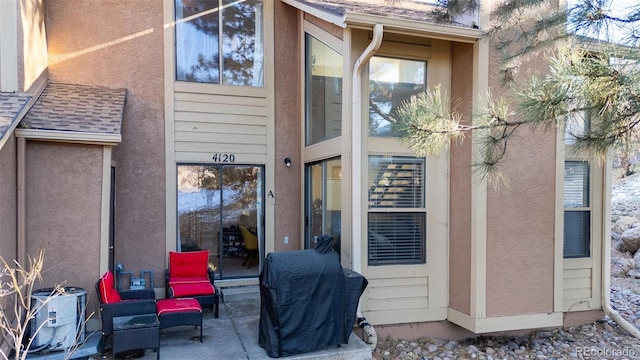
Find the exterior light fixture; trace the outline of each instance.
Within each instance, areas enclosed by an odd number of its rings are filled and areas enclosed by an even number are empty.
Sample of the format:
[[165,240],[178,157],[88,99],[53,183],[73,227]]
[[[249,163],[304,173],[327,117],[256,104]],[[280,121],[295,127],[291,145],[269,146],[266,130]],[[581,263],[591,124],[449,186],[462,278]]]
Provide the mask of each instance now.
[[291,159],[287,157],[287,158],[284,159],[284,162],[286,167],[290,167],[291,165]]

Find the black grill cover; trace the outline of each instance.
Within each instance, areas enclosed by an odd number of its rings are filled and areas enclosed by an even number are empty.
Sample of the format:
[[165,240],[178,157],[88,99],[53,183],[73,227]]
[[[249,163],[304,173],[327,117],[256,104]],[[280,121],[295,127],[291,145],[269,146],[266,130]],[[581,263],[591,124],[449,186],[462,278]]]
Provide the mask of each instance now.
[[307,250],[273,253],[268,254],[260,276],[261,310],[259,328],[259,343],[270,357],[288,356],[322,349],[328,346],[348,343],[355,320],[358,301],[367,284],[366,278],[350,270],[342,270],[338,256],[331,248],[332,237],[324,235],[319,238],[318,247],[314,250]]

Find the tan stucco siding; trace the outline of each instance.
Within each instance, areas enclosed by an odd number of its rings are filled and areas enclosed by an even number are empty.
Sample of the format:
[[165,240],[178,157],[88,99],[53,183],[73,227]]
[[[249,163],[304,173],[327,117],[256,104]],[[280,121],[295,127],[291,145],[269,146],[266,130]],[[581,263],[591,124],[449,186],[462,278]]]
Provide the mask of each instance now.
[[555,132],[548,133],[526,129],[519,129],[518,138],[509,141],[509,157],[504,163],[502,170],[510,184],[488,189],[487,250],[487,317],[553,312],[555,225]]
[[14,136],[10,136],[4,146],[0,150],[0,205],[0,237],[0,256],[10,264],[16,257],[16,208],[17,204],[16,155],[16,140]]
[[136,273],[144,269],[154,269],[157,288],[162,286],[165,263],[158,260],[166,257],[164,118],[163,47],[163,4],[161,0],[145,1],[109,1],[105,2],[77,1],[71,6],[68,0],[47,0],[45,4],[49,54],[49,71],[51,80],[57,82],[104,86],[114,88],[127,88],[127,94],[122,131],[122,142],[114,148],[113,158],[116,163],[116,237],[115,260]]
[[[449,306],[454,309],[470,316],[471,286],[471,162],[471,140],[452,144],[450,159],[450,219],[449,234],[450,238],[449,251]],[[451,98],[463,100],[457,110],[463,114],[466,119],[471,119],[471,107],[473,99],[472,87],[470,83],[473,76],[473,44],[452,43],[452,65]]]
[[267,144],[266,129],[267,125],[266,102],[266,97],[251,97],[234,95],[230,96],[180,91],[175,91],[175,122],[174,133],[176,162],[211,162],[214,154],[233,154],[235,163],[244,164],[262,164],[266,162],[266,148]]
[[[301,160],[302,108],[301,84],[302,70],[300,25],[297,10],[277,0],[274,8],[275,34],[274,52],[276,58],[274,62],[275,84],[275,117],[274,121],[275,131],[275,193],[277,197],[275,204],[274,233],[275,245],[275,251],[297,250],[302,248],[303,239],[300,225],[302,221],[301,213],[302,205],[302,197],[293,194],[302,194]],[[292,161],[292,166],[288,169],[283,162],[288,156]],[[289,236],[289,243],[284,245],[283,236]]]
[[29,141],[27,145],[26,162],[26,226],[27,252],[28,256],[34,256],[41,247],[45,252],[45,263],[42,283],[35,286],[49,287],[59,284],[84,288],[89,296],[88,314],[97,309],[97,301],[95,297],[94,285],[98,278],[99,266],[100,233],[102,196],[102,147],[97,146]]

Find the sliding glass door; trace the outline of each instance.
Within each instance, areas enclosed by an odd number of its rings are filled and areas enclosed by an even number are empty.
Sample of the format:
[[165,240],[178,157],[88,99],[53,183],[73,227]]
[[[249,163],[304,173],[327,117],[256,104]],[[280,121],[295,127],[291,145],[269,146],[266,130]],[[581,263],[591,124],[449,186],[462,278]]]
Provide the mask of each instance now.
[[216,276],[221,279],[230,278],[255,277],[259,275],[260,263],[264,253],[264,220],[263,200],[264,172],[263,166],[247,165],[203,165],[179,164],[177,173],[178,241],[177,247],[179,251],[187,251],[208,250],[210,254],[209,263],[216,267]]

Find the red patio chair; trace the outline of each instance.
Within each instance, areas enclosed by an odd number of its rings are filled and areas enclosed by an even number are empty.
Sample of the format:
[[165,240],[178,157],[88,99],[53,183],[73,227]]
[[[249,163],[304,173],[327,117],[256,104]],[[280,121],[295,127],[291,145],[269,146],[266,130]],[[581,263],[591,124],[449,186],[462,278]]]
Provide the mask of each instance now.
[[167,298],[196,298],[202,307],[210,306],[216,319],[219,314],[219,290],[214,283],[214,272],[208,266],[209,250],[201,250],[203,251],[181,252],[169,252],[169,265],[165,272],[165,281]]
[[155,293],[152,289],[119,291],[114,288],[114,275],[108,270],[102,277],[95,286],[100,304],[100,315],[102,323],[102,331],[103,343],[102,353],[104,354],[105,341],[107,337],[113,334],[113,317],[147,314],[156,314],[156,306]]

